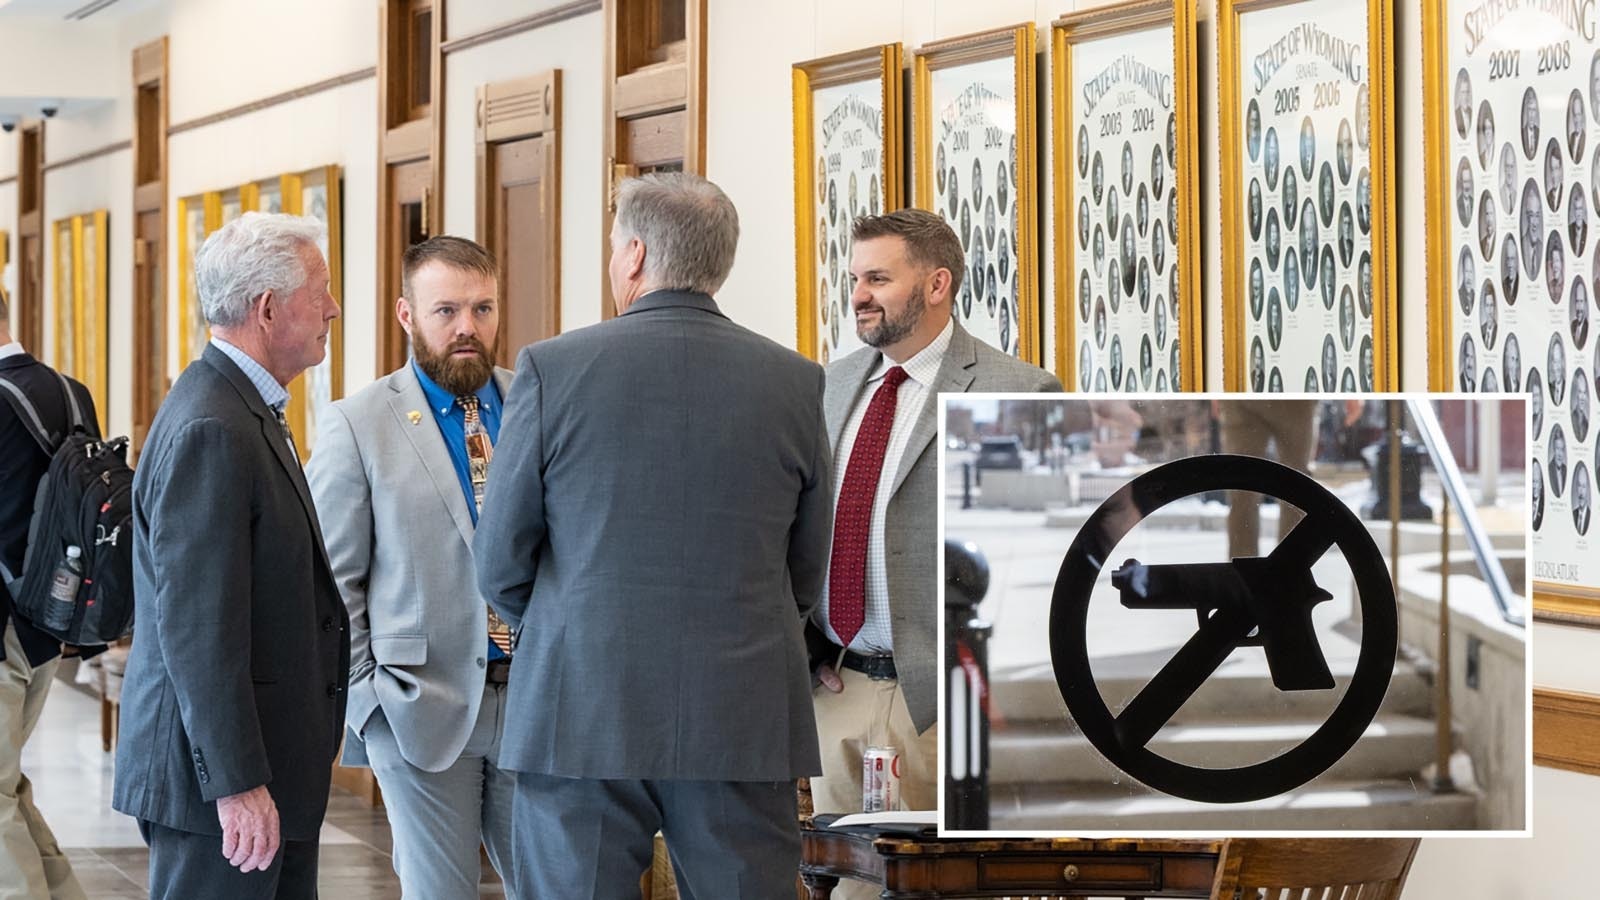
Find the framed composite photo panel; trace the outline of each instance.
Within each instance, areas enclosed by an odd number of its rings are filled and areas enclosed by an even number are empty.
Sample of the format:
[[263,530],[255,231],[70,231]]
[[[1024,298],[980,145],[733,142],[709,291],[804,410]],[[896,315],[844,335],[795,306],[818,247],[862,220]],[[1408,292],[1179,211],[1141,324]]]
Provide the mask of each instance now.
[[1055,368],[1064,385],[1087,391],[1160,392],[1201,389],[1203,376],[1194,122],[1196,118],[1196,29],[1192,2],[1134,1],[1061,17],[1052,27],[1052,114],[1055,262]]
[[1038,305],[1036,135],[1036,29],[1032,23],[927,44],[915,51],[913,69],[913,162],[914,204],[939,213],[960,236],[966,256],[966,270],[954,300],[956,320],[975,337],[1025,361],[1040,364],[1043,356]]
[[1429,227],[1430,385],[1434,390],[1528,392],[1531,403],[1530,459],[1532,551],[1535,615],[1600,625],[1600,574],[1591,520],[1600,450],[1594,419],[1600,387],[1600,339],[1591,337],[1591,323],[1600,294],[1600,259],[1590,225],[1600,202],[1600,47],[1596,43],[1597,10],[1593,3],[1490,4],[1427,0],[1423,3],[1426,153]]
[[[283,212],[316,218],[324,227],[320,250],[326,260],[329,272],[329,291],[342,308],[344,304],[342,289],[342,169],[335,164],[281,177],[275,183]],[[304,459],[308,459],[316,444],[316,426],[322,411],[334,401],[343,398],[344,347],[343,316],[331,321],[325,357],[289,385],[290,395],[287,418],[297,438],[297,444]],[[264,187],[262,198],[269,201],[272,195]]]
[[80,381],[88,388],[100,420],[98,424],[104,430],[108,407],[109,369],[108,214],[106,209],[60,219],[53,223],[55,304],[55,365],[61,372]]
[[793,70],[794,148],[798,350],[824,365],[865,345],[857,338],[849,277],[852,222],[860,215],[878,215],[904,206],[903,45],[893,43],[794,65]]
[[1229,392],[1333,392],[1386,391],[1398,388],[1397,313],[1394,288],[1394,251],[1393,0],[1219,0],[1218,18],[1222,193],[1224,383]]

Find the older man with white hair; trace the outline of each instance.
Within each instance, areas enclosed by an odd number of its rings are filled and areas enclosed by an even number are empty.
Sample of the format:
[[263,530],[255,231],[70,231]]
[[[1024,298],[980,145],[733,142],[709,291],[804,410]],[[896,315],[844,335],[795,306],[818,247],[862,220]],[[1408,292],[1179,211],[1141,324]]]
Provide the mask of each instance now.
[[636,895],[657,829],[665,835],[685,898],[792,899],[800,852],[794,781],[821,768],[801,623],[817,601],[827,560],[832,498],[821,367],[730,321],[713,298],[733,265],[738,216],[722,190],[696,175],[660,174],[625,181],[619,191],[609,271],[617,318],[529,346],[520,353],[473,546],[481,593],[517,634],[499,766],[518,772],[513,807],[516,894],[525,898],[618,898]]
[[329,293],[329,271],[318,249],[320,224],[309,218],[249,213],[210,236],[195,258],[195,283],[213,338],[201,357],[182,373],[153,420],[134,482],[136,630],[124,688],[113,808],[136,817],[148,847],[151,899],[310,900],[316,897],[317,840],[327,801],[332,763],[342,734],[349,658],[348,619],[327,559],[317,517],[283,412],[291,380],[322,360],[337,305]]

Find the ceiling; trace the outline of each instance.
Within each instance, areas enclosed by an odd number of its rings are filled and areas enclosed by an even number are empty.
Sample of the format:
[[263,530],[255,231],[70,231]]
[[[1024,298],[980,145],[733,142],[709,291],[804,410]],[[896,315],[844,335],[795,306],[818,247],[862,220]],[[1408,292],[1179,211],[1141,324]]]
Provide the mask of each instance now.
[[0,0],[0,18],[19,17],[47,18],[61,20],[78,20],[99,24],[115,22],[132,14],[146,10],[157,4],[151,0]]

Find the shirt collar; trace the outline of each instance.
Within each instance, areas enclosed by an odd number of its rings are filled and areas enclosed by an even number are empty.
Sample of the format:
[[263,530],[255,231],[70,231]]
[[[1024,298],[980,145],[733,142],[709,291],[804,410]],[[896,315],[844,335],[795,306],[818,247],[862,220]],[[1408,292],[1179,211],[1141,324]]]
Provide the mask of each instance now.
[[[431,408],[439,415],[449,415],[456,404],[456,396],[441,387],[426,374],[413,358],[411,362],[413,370]],[[499,399],[498,391],[492,372],[491,377],[475,393],[483,407],[488,408],[498,403]]]
[[24,355],[25,351],[20,342],[14,340],[9,343],[0,346],[0,359],[5,359],[10,357]]
[[938,372],[953,335],[953,316],[932,342],[904,363],[898,364],[885,355],[880,354],[878,365],[868,379],[869,383],[881,380],[890,368],[899,365],[904,369],[908,377],[924,387],[931,386]]
[[258,362],[243,350],[219,337],[213,336],[209,342],[230,358],[241,370],[256,388],[265,404],[276,412],[281,412],[289,398],[289,392]]

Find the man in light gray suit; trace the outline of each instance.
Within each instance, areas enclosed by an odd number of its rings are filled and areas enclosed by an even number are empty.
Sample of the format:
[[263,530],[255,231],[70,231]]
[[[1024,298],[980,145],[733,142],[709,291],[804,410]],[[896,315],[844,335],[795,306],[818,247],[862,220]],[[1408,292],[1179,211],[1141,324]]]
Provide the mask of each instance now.
[[348,620],[330,570],[315,511],[283,412],[290,381],[324,357],[330,320],[339,314],[318,245],[322,228],[314,219],[249,212],[209,237],[195,259],[195,283],[213,338],[201,357],[182,373],[158,411],[143,449],[133,486],[136,629],[124,684],[112,806],[136,819],[149,848],[150,896],[155,900],[312,900],[317,894],[318,840],[343,723],[349,660]]
[[810,782],[817,812],[860,811],[862,798],[862,754],[869,746],[889,744],[901,752],[901,801],[910,809],[936,809],[937,545],[936,435],[939,392],[1060,391],[1057,378],[974,339],[954,320],[952,298],[958,296],[966,264],[959,239],[937,214],[908,208],[885,215],[858,218],[852,225],[852,300],[858,336],[868,345],[828,367],[825,411],[837,485],[834,535],[828,583],[808,633],[819,682],[815,696],[825,775]]
[[712,298],[733,264],[738,216],[723,191],[696,175],[656,174],[625,181],[618,191],[609,274],[618,317],[523,349],[474,547],[482,592],[518,634],[501,766],[518,771],[514,816],[519,895],[567,900],[636,897],[655,831],[664,832],[685,898],[792,899],[800,853],[794,780],[819,771],[802,625],[822,584],[830,525],[831,484],[822,416],[823,370],[790,351],[729,321]]
[[478,897],[480,841],[498,872],[509,879],[512,775],[498,766],[509,662],[509,630],[489,613],[477,590],[471,545],[493,442],[499,437],[502,403],[513,373],[493,366],[500,314],[497,262],[483,247],[462,238],[441,235],[408,248],[402,259],[402,295],[395,313],[412,340],[413,360],[326,411],[320,420],[318,446],[306,472],[318,506],[332,567],[351,619],[352,658],[346,763],[370,763],[380,783],[394,839],[393,863],[405,898],[464,900]]

